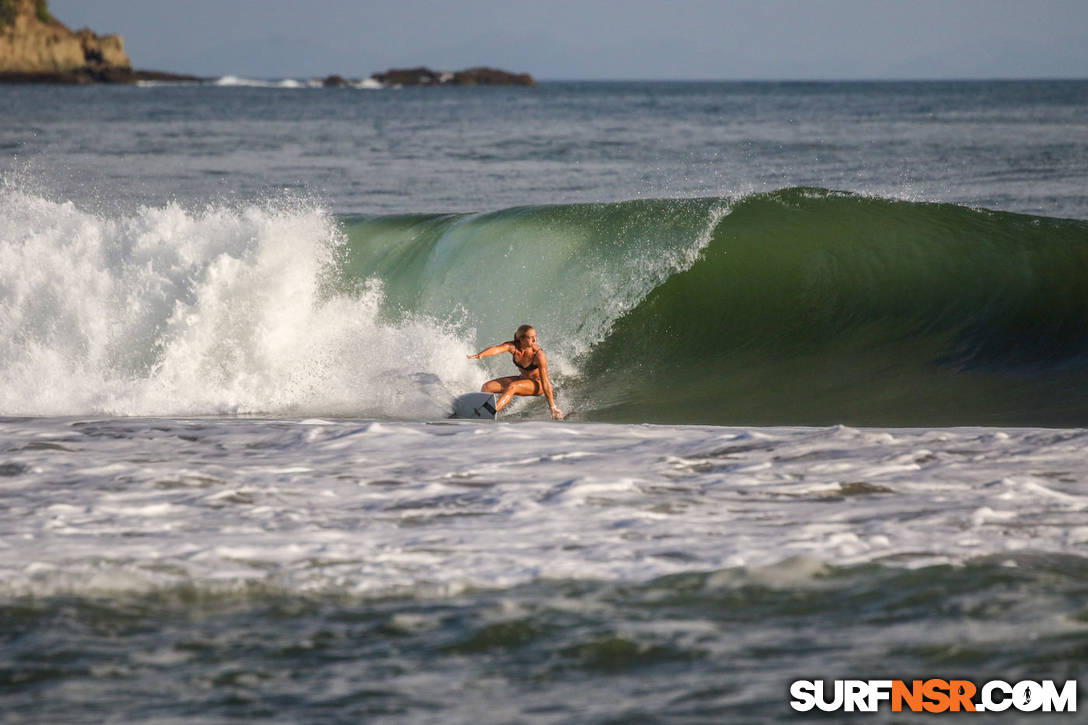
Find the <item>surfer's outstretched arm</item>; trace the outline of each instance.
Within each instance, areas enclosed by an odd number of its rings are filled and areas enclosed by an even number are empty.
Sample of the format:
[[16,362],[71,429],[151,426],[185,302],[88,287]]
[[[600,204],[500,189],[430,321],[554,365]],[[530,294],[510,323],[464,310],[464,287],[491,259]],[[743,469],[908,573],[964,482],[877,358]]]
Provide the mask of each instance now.
[[556,406],[553,390],[548,372],[546,356],[543,350],[539,350],[536,357],[537,362],[540,367],[540,374],[541,386],[548,402],[550,407],[553,419],[559,420],[563,420],[563,412]]
[[467,355],[466,357],[470,359],[479,359],[483,357],[491,356],[505,352],[514,352],[514,343],[510,342],[506,342],[498,345],[491,346],[480,352],[473,355]]

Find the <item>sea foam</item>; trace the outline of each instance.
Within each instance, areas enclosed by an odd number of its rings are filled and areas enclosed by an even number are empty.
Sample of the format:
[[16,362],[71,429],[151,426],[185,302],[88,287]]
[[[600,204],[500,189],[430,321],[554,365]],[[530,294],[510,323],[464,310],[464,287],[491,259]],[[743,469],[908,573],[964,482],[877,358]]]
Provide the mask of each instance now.
[[415,418],[443,416],[451,395],[479,386],[478,371],[464,359],[472,347],[453,329],[422,316],[404,315],[392,322],[381,319],[382,293],[381,283],[361,281],[350,290],[331,291],[324,284],[342,239],[335,219],[317,206],[287,201],[247,207],[210,206],[196,211],[174,204],[113,216],[99,214],[7,187],[0,192],[0,415],[152,414],[341,414]]

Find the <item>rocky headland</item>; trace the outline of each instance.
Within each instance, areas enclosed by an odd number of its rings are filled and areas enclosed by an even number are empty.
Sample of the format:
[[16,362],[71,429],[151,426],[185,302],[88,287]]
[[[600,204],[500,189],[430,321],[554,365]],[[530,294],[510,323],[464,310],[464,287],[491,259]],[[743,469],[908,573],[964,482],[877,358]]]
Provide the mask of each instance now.
[[100,82],[115,83],[131,83],[142,80],[201,80],[192,76],[134,69],[124,49],[123,38],[114,34],[100,36],[88,29],[73,31],[51,15],[46,0],[0,0],[0,82],[15,83],[38,83],[83,84]]
[[[211,80],[188,75],[134,69],[124,49],[124,40],[117,34],[99,35],[88,29],[73,31],[50,14],[46,0],[0,0],[0,83],[50,83],[57,84],[134,83],[138,81],[204,81]],[[364,79],[349,80],[339,75],[332,75],[320,81],[311,81],[306,85],[341,86],[375,88],[387,87],[494,86],[534,86],[532,75],[512,73],[494,68],[480,67],[451,72],[419,67],[407,69],[391,69]]]

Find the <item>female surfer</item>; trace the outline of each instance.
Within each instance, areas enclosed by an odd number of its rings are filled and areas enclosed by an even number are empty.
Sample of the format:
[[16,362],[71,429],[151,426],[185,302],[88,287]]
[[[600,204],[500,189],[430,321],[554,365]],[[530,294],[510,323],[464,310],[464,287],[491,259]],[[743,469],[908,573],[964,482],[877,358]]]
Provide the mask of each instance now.
[[552,386],[548,375],[546,355],[537,343],[535,329],[528,324],[519,326],[513,340],[489,347],[479,353],[466,356],[470,359],[477,359],[506,352],[512,353],[514,365],[520,370],[520,375],[503,377],[488,381],[481,388],[482,393],[500,393],[495,410],[502,410],[515,395],[526,396],[538,396],[544,393],[550,406],[552,417],[557,420],[563,420],[563,412],[556,406]]

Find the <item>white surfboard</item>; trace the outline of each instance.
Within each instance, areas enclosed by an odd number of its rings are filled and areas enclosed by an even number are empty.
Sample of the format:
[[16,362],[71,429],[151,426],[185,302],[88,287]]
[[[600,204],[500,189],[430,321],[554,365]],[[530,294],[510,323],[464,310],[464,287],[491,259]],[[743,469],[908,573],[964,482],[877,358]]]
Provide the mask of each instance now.
[[453,417],[469,419],[494,419],[496,414],[496,395],[489,393],[477,392],[462,395],[456,398],[453,403]]

